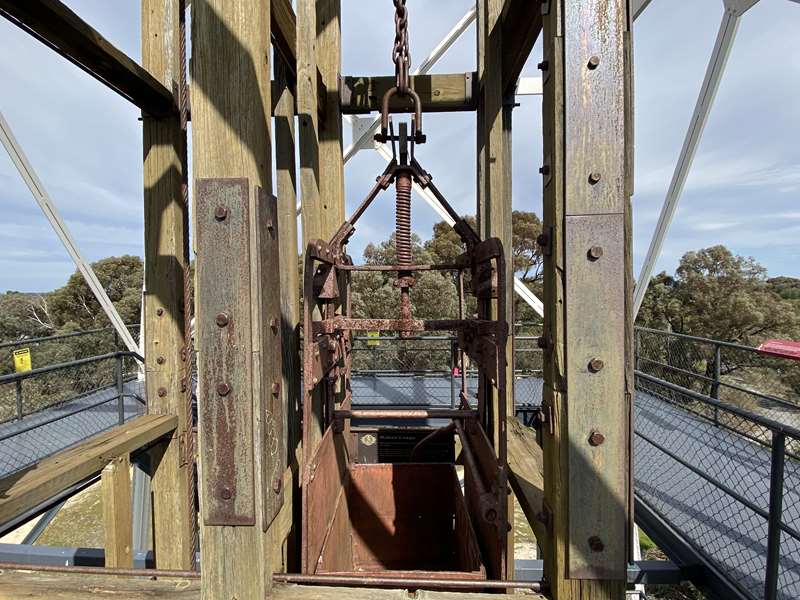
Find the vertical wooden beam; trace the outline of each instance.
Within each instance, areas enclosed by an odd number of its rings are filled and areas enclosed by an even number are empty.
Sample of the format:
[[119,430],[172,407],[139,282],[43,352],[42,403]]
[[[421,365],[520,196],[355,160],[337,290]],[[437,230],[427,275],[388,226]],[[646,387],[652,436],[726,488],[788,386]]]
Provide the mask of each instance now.
[[296,102],[299,130],[299,143],[301,206],[303,251],[310,240],[324,237],[320,211],[320,152],[317,83],[317,35],[317,13],[315,0],[298,0],[296,5],[297,17],[297,94]]
[[325,116],[319,130],[319,150],[321,179],[320,184],[320,217],[322,238],[328,240],[345,219],[343,154],[342,135],[342,120],[340,102],[341,46],[341,0],[316,0],[316,26],[317,30],[316,53],[318,68],[326,91]]
[[[344,219],[344,184],[342,150],[341,110],[339,99],[339,82],[341,58],[340,0],[297,0],[297,110],[300,127],[300,160],[302,207],[302,223],[304,246],[312,239],[329,239]],[[327,96],[324,108],[324,119],[319,119],[318,83],[324,84]]]
[[132,511],[132,499],[130,477],[130,464],[129,455],[125,454],[112,460],[101,472],[101,500],[103,517],[104,533],[105,567],[118,568],[133,568]]
[[192,104],[197,252],[197,319],[201,515],[202,597],[208,599],[262,600],[269,592],[274,554],[281,551],[269,529],[280,507],[281,485],[286,455],[283,407],[281,397],[280,289],[277,211],[272,196],[271,167],[270,0],[194,0],[192,4]]
[[549,3],[544,19],[544,86],[543,109],[544,157],[544,225],[549,237],[545,255],[545,337],[550,351],[546,352],[544,401],[548,416],[552,416],[552,434],[543,434],[545,465],[545,510],[550,514],[551,540],[546,549],[545,566],[554,600],[623,598],[630,531],[630,395],[625,384],[630,356],[626,320],[630,316],[629,225],[626,142],[630,125],[624,42],[628,20],[626,0],[599,1],[557,0]]
[[[191,435],[192,425],[187,395],[192,391],[181,382],[186,368],[184,346],[184,275],[188,267],[188,213],[183,194],[184,175],[186,171],[185,138],[178,115],[155,118],[144,114],[143,118],[145,268],[144,320],[146,385],[149,413],[178,415],[179,425],[171,440],[154,451],[152,480],[155,560],[158,567],[166,569],[188,569],[193,567],[195,549],[194,538],[195,524],[192,464],[181,442]],[[142,65],[168,89],[177,91],[180,80],[180,0],[142,0]]]
[[[477,169],[478,191],[477,222],[482,239],[497,237],[502,243],[506,260],[505,289],[498,289],[498,295],[503,293],[506,308],[504,317],[510,328],[506,351],[506,415],[514,416],[513,369],[513,339],[514,307],[513,288],[514,275],[512,249],[511,142],[511,106],[505,106],[502,67],[502,18],[503,0],[479,0],[477,19],[478,76],[479,80]],[[500,428],[502,424],[498,418],[497,394],[489,382],[482,381],[481,385],[487,390],[487,400],[491,399],[489,410],[491,414],[495,448],[499,447]],[[508,537],[507,558],[507,577],[513,578],[514,550],[513,519],[514,515],[513,494],[509,494],[507,517],[512,528]]]
[[293,528],[286,547],[287,569],[299,569],[299,551],[300,511],[301,503],[297,454],[301,438],[300,408],[301,396],[299,348],[300,322],[298,238],[296,209],[297,193],[295,150],[295,95],[290,82],[290,68],[279,53],[275,53],[274,73],[278,97],[275,110],[275,136],[277,185],[278,223],[280,234],[281,311],[283,351],[283,379],[282,386],[288,424],[287,439],[287,461],[293,472],[291,496],[293,511]]

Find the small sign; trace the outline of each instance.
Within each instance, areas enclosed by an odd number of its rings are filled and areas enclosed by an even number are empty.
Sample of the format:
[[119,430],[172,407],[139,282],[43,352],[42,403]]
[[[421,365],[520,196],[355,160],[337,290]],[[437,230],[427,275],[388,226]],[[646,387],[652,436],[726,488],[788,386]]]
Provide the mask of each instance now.
[[379,331],[367,331],[367,337],[370,338],[367,342],[367,346],[379,346],[380,342],[378,338],[381,336]]
[[14,350],[13,352],[15,371],[18,373],[31,371],[32,369],[31,357],[29,348],[21,348],[23,349]]

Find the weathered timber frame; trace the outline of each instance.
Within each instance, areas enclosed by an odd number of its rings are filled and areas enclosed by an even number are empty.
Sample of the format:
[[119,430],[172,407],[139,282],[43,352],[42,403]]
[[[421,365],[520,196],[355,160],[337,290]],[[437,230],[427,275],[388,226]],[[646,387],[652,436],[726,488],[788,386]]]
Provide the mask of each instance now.
[[544,429],[544,511],[550,534],[545,564],[553,598],[623,598],[631,527],[630,384],[630,192],[630,44],[627,0],[603,1],[557,0],[546,3],[544,13],[544,88],[543,111],[544,151],[544,226],[548,237],[545,255],[545,412],[548,427]]

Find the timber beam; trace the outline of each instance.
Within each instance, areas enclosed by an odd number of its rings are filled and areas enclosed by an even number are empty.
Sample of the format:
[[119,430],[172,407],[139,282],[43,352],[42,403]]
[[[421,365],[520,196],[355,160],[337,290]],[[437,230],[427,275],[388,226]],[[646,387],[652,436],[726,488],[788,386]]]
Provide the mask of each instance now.
[[[477,106],[477,75],[474,71],[465,73],[424,75],[411,76],[413,90],[420,96],[423,112],[474,111]],[[382,99],[387,90],[395,86],[396,79],[393,75],[372,77],[346,76],[341,79],[340,92],[340,101],[342,114],[356,114],[380,111]],[[391,98],[389,106],[390,112],[412,112],[414,108],[409,98],[395,95]]]
[[502,60],[502,67],[503,89],[506,93],[513,92],[516,83],[537,39],[542,31],[543,18],[542,14],[543,6],[541,2],[532,2],[528,0],[506,0],[503,6],[501,16]]
[[165,87],[145,69],[113,45],[63,3],[57,0],[0,0],[0,14],[77,66],[152,116],[162,116],[177,112],[176,106],[172,91]]
[[178,422],[176,417],[168,415],[146,415],[137,418],[46,459],[27,469],[0,480],[0,524],[47,501],[60,492],[102,471],[107,464],[116,457],[127,455],[152,443],[175,430]]

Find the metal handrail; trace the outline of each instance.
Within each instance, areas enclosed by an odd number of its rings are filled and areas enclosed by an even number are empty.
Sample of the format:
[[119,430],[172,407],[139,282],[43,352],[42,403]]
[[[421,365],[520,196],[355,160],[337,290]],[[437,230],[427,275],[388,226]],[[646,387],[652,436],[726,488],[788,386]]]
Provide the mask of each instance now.
[[137,353],[126,351],[117,351],[111,353],[80,359],[39,368],[28,371],[8,374],[0,376],[0,385],[14,382],[39,375],[83,365],[121,357],[132,357],[142,362],[144,359]]
[[727,342],[701,337],[661,330],[639,326],[635,326],[636,331],[660,334],[661,335],[705,343],[713,345],[732,348],[749,351],[764,356],[757,348],[732,342]]
[[[109,331],[115,332],[113,327],[95,328],[94,329],[84,330],[51,336],[43,336],[32,338],[24,338],[4,342],[0,342],[0,349],[18,345],[40,343],[54,341]],[[140,324],[127,324],[126,326],[129,330],[140,328]]]

